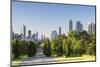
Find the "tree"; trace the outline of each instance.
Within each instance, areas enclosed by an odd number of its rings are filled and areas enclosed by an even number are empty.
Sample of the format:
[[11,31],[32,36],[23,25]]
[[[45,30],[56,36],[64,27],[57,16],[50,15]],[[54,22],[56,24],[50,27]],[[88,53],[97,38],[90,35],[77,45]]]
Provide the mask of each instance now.
[[63,54],[63,50],[62,41],[61,40],[57,41],[59,42],[58,45],[57,50],[57,54],[58,56],[62,56]]
[[21,41],[20,39],[19,43],[20,49],[20,54],[23,55],[27,55],[27,53],[28,43],[25,41]]
[[14,55],[15,60],[17,58],[19,58],[20,54],[19,46],[18,41],[19,40],[14,40],[12,43],[13,46],[12,47],[13,51],[12,51]]
[[72,31],[70,32],[68,32],[68,38],[72,39],[73,40],[80,40],[80,33],[82,32]]
[[90,43],[87,49],[87,54],[92,55],[96,55],[96,45],[92,43]]
[[51,48],[52,54],[56,54],[57,52],[58,43],[57,39],[55,39],[51,41]]
[[71,56],[72,54],[73,48],[72,50],[73,46],[72,48],[72,43],[70,39],[67,39],[67,41],[65,51],[65,56],[68,57],[66,56]]
[[34,42],[30,41],[28,43],[28,56],[31,57],[35,55],[36,53],[36,44]]
[[51,48],[49,40],[48,39],[44,42],[43,51],[43,52],[47,57],[51,56]]
[[80,56],[85,53],[86,48],[85,50],[86,47],[82,40],[79,40],[79,42],[78,40],[74,46],[73,51],[74,49],[74,55],[79,56]]

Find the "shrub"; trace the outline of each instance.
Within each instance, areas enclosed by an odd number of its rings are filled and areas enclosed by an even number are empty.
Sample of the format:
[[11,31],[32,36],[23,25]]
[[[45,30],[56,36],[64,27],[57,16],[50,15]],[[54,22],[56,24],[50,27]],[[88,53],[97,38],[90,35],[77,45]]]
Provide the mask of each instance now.
[[19,58],[20,54],[19,46],[18,41],[19,40],[13,40],[12,43],[12,51],[14,55],[15,60],[17,58]]
[[49,41],[48,39],[45,43],[44,41],[43,52],[47,57],[51,56],[51,46]]
[[30,41],[28,43],[28,51],[27,49],[28,53],[28,56],[31,57],[35,55],[36,53],[36,44],[34,42]]
[[90,43],[87,49],[87,54],[91,55],[95,55],[96,53],[96,45],[92,43]]
[[60,40],[57,48],[57,54],[58,56],[62,56],[63,54],[63,49],[62,42]]

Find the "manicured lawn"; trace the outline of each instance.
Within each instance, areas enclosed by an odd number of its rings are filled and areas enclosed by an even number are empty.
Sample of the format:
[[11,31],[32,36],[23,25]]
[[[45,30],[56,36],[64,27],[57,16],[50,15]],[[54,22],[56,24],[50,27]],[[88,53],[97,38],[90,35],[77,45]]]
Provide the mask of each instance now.
[[[53,63],[60,63],[67,62],[65,63],[70,62],[76,62],[89,61],[95,61],[96,60],[95,57],[96,56],[84,55],[80,57],[68,57],[66,58],[65,56],[59,57],[55,57],[53,58],[52,56],[53,61],[49,63],[55,62]],[[20,65],[23,61],[27,61],[28,60],[24,60],[28,58],[27,56],[21,56],[20,59],[16,59],[12,61],[12,66],[16,66]],[[30,61],[35,61],[31,59]],[[46,63],[48,63],[47,61]],[[37,59],[38,59],[38,58],[37,57]],[[37,63],[38,63],[38,62],[37,61]]]
[[16,66],[20,65],[23,61],[24,60],[29,57],[26,56],[28,55],[23,55],[25,56],[20,56],[20,58],[12,60],[12,66]]
[[95,59],[96,61],[95,56],[84,55],[80,57],[69,57],[67,58],[63,56],[64,57],[57,57],[53,59],[58,63],[69,62],[75,62],[88,61],[95,61]]

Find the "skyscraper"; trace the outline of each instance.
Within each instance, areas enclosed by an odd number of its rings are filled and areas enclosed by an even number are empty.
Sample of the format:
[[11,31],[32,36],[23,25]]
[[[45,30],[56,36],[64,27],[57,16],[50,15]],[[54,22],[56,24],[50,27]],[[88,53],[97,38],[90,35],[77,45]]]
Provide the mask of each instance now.
[[38,41],[38,32],[36,32],[36,38]]
[[11,33],[11,39],[14,39],[15,34],[12,30]]
[[57,31],[52,31],[51,35],[51,39],[52,39],[56,38],[58,34]]
[[69,22],[69,31],[70,33],[73,29],[73,23],[71,19]]
[[59,27],[59,35],[61,35],[61,27]]
[[23,25],[23,37],[25,40],[26,36],[26,27],[27,26]]
[[76,31],[79,32],[83,31],[83,23],[82,25],[80,21],[77,21],[76,26]]
[[39,40],[38,37],[38,32],[34,33],[33,32],[32,38],[33,40],[38,41]]
[[31,36],[31,30],[28,30],[28,37],[30,40]]
[[93,30],[92,29],[93,33],[96,33],[96,25],[97,24],[93,23],[93,28],[92,26]]
[[90,23],[88,27],[88,33],[91,34],[95,33],[96,29],[95,27],[95,23]]
[[79,25],[81,26],[80,29],[82,32],[83,30],[83,24]]

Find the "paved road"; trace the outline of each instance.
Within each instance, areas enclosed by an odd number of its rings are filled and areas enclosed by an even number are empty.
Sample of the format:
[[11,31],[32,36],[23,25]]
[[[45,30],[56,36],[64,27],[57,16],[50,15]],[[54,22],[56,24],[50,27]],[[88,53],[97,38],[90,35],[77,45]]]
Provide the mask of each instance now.
[[53,64],[54,60],[52,57],[46,57],[43,53],[43,49],[39,47],[38,49],[37,47],[37,52],[35,56],[27,59],[23,61],[20,65],[31,65],[42,64],[51,63],[52,62]]

